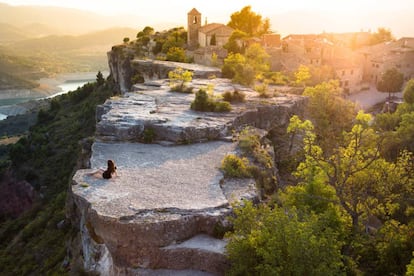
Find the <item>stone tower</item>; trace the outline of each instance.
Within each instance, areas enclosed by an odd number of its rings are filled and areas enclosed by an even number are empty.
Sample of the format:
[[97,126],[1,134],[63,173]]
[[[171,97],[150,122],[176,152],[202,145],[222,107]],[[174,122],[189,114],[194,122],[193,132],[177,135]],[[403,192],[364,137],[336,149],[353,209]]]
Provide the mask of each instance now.
[[188,26],[187,43],[190,48],[194,48],[197,47],[198,43],[198,32],[201,26],[201,13],[199,12],[194,8],[187,14],[188,16]]

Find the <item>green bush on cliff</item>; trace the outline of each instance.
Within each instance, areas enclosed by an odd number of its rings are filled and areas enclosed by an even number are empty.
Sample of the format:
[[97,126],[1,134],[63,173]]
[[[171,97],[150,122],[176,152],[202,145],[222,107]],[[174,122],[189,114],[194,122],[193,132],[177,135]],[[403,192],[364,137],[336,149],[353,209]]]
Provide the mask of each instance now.
[[232,154],[228,154],[230,155],[226,155],[222,161],[221,165],[221,169],[223,170],[225,176],[228,177],[243,178],[247,177],[251,177],[251,174],[249,170],[249,162],[247,158],[241,158],[236,155]]
[[189,93],[193,92],[191,87],[187,87],[187,84],[192,81],[193,74],[192,72],[179,67],[173,70],[168,73],[168,77],[170,82],[170,87],[172,91],[177,92],[182,92]]
[[233,91],[228,91],[224,92],[222,96],[224,101],[230,102],[231,103],[244,102],[246,94],[241,91],[237,90]]
[[210,96],[209,95],[204,89],[200,89],[197,93],[196,91],[195,99],[191,104],[191,109],[198,111],[220,112],[227,112],[231,111],[231,106],[229,102],[223,101],[219,101]]

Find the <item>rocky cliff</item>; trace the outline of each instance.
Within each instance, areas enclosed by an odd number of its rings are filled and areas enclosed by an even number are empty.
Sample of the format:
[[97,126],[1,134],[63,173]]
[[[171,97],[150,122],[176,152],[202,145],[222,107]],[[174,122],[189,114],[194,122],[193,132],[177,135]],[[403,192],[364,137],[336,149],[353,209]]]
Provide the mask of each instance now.
[[[225,79],[194,79],[190,85],[196,89],[212,85],[217,96],[226,91],[238,89],[246,94],[246,102],[233,105],[232,111],[227,113],[195,112],[188,108],[195,95],[170,92],[167,79],[154,81],[149,85],[132,85],[132,91],[126,92],[120,97],[110,99],[97,110],[97,124],[96,137],[92,147],[91,169],[80,170],[74,175],[72,188],[73,212],[72,220],[79,226],[82,258],[85,269],[107,275],[222,275],[228,265],[225,255],[226,242],[223,238],[223,231],[229,226],[228,217],[232,212],[232,203],[244,199],[255,200],[259,195],[253,179],[225,179],[219,168],[222,160],[226,154],[239,152],[237,145],[232,140],[232,133],[248,125],[262,129],[266,133],[280,133],[286,126],[291,115],[302,111],[306,100],[296,96],[281,95],[266,99],[260,98],[256,92],[248,88],[236,85]],[[107,159],[113,159],[118,167],[118,176],[108,181],[92,174],[97,168],[105,166]],[[127,82],[119,80],[126,75],[118,71],[111,72],[119,84]]]
[[133,50],[124,45],[112,46],[112,50],[107,53],[110,73],[118,87],[121,94],[125,93],[131,90],[134,83],[134,79],[141,79],[142,82],[157,79],[163,79],[168,78],[168,73],[178,67],[191,71],[193,74],[194,78],[200,78],[205,79],[211,77],[221,77],[221,70],[217,68],[204,66],[195,64],[181,63],[167,61],[134,59],[134,55]]

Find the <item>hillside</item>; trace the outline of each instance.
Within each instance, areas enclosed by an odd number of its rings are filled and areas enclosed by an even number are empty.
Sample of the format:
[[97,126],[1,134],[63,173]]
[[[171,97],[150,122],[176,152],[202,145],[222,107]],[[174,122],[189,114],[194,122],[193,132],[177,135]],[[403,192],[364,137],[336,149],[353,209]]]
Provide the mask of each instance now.
[[[9,29],[9,38],[20,39],[5,46],[0,47],[0,89],[34,88],[38,85],[34,82],[43,77],[52,76],[59,73],[76,72],[94,72],[107,70],[107,60],[106,53],[114,43],[121,42],[124,37],[135,37],[136,30],[129,28],[113,28],[94,32],[77,36],[64,36],[54,35],[38,38],[21,39],[23,38],[31,35],[9,25],[1,24],[0,29]],[[37,24],[38,30],[44,29],[46,27]]]
[[35,80],[45,76],[45,75],[31,59],[24,57],[9,54],[9,51],[4,48],[0,48],[0,89],[32,88],[37,86]]
[[[0,181],[0,188],[2,192],[0,196],[1,209],[0,218],[0,275],[65,275],[64,259],[66,254],[66,242],[72,235],[72,229],[65,221],[65,202],[67,187],[80,154],[80,140],[93,135],[95,127],[95,107],[111,95],[111,87],[107,85],[99,86],[94,83],[86,85],[78,90],[56,98],[52,102],[52,108],[46,111],[40,111],[37,117],[37,124],[31,128],[29,135],[10,147],[0,146],[0,167],[2,177]],[[33,183],[38,197],[28,199],[33,201],[32,209],[17,219],[9,219],[21,200],[27,200],[26,191],[20,187],[6,189],[12,183],[23,183],[27,181]],[[12,161],[13,173],[4,175],[4,170],[8,165]],[[15,175],[17,179],[7,179],[11,175]],[[9,151],[11,160],[6,157]]]
[[28,38],[28,34],[22,29],[6,23],[0,23],[0,42],[1,44],[13,42],[26,39]]
[[61,51],[75,51],[80,49],[91,48],[95,46],[107,46],[107,50],[109,50],[111,45],[118,42],[122,42],[124,37],[135,37],[137,32],[135,29],[129,28],[111,28],[76,36],[72,35],[53,35],[37,38],[33,38],[19,41],[9,45],[18,53],[28,53],[40,51],[54,52],[58,53]]

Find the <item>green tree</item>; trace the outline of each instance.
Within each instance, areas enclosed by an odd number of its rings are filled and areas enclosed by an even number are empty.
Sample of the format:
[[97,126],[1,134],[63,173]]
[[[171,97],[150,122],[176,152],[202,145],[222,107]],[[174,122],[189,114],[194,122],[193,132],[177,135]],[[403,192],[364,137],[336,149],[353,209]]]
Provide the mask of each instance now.
[[179,47],[171,47],[168,51],[166,57],[166,58],[168,61],[181,62],[186,62],[186,56],[185,51],[183,48]]
[[378,132],[382,133],[383,141],[381,149],[382,155],[389,160],[396,160],[402,150],[408,150],[414,153],[414,131],[413,127],[414,119],[414,105],[405,102],[398,105],[397,110],[393,113],[382,113],[376,115],[373,126]]
[[399,71],[395,68],[391,68],[393,69],[388,69],[382,76],[380,80],[378,81],[377,86],[377,90],[381,92],[384,92],[389,94],[388,98],[391,100],[391,93],[395,93],[400,92],[404,81],[404,75]]
[[167,53],[170,48],[175,47],[183,48],[186,42],[186,33],[183,28],[174,28],[168,32],[168,35],[164,42],[162,46],[162,51],[163,53]]
[[150,36],[154,34],[154,29],[152,27],[148,26],[146,26],[142,31],[138,32],[137,37],[138,38],[146,36]]
[[96,81],[98,86],[100,86],[104,84],[105,83],[105,79],[103,77],[103,73],[102,75],[101,71],[98,71],[97,75],[96,76]]
[[245,41],[249,38],[248,34],[244,32],[239,30],[235,30],[230,37],[228,41],[223,47],[230,53],[237,53],[244,54],[246,47],[247,41]]
[[255,207],[249,202],[245,202],[243,207],[235,209],[234,231],[228,235],[229,241],[227,249],[232,266],[229,271],[229,275],[344,275],[341,251],[342,243],[338,240],[339,233],[328,226],[323,219],[314,214],[309,214],[302,217],[295,208],[281,208],[276,206],[272,208],[265,205]]
[[414,79],[410,79],[407,83],[403,93],[403,97],[405,102],[409,104],[414,104]]
[[409,265],[407,265],[407,270],[405,275],[408,276],[414,276],[414,250],[413,253],[413,257]]
[[295,83],[298,85],[305,86],[307,82],[307,81],[311,79],[310,68],[304,65],[300,65],[297,70],[298,71],[294,72],[295,78]]
[[129,37],[126,37],[123,39],[123,43],[126,44],[130,41]]
[[187,83],[191,82],[193,74],[191,71],[185,70],[181,68],[177,68],[174,70],[169,72],[168,75],[170,83],[170,87],[175,91],[178,91],[183,92]]
[[227,26],[234,28],[233,29],[242,31],[249,35],[250,37],[255,36],[261,36],[261,35],[269,32],[270,26],[269,19],[262,19],[262,16],[259,14],[257,14],[251,10],[251,6],[246,6],[240,11],[236,12],[231,15],[231,19]]
[[252,43],[246,50],[245,55],[247,63],[251,65],[257,73],[263,73],[269,71],[270,66],[269,63],[269,57],[270,57],[266,52],[261,46],[261,45],[257,43]]
[[342,97],[338,82],[339,81],[331,81],[322,83],[312,87],[306,87],[303,95],[309,97],[309,101],[306,110],[307,115],[314,125],[317,137],[317,141],[325,153],[329,154],[339,144],[342,139],[342,133],[351,129],[356,114],[355,105],[351,102],[346,100]]
[[370,40],[371,45],[379,44],[380,43],[387,42],[391,41],[395,39],[392,34],[390,30],[382,27],[383,28],[378,28],[377,32],[371,34],[371,42]]
[[407,172],[406,167],[410,168],[412,161],[409,156],[402,156],[397,163],[389,163],[379,156],[379,136],[370,126],[371,116],[360,112],[355,119],[355,124],[349,132],[344,132],[344,139],[331,156],[325,158],[321,148],[315,142],[317,138],[309,121],[305,126],[295,117],[291,118],[294,123],[287,131],[296,131],[301,127],[304,131],[303,138],[305,159],[298,167],[295,175],[302,183],[310,183],[316,178],[334,188],[339,203],[352,220],[353,232],[358,233],[361,229],[361,216],[368,216],[373,213],[385,216],[392,214],[397,209],[401,207],[401,198],[405,198],[402,193],[412,194],[414,189],[412,183],[414,176],[411,172]]
[[234,82],[239,83],[245,85],[252,85],[254,81],[258,75],[269,70],[268,59],[269,56],[267,54],[259,44],[252,44],[246,51],[246,55],[230,53],[224,61],[222,69],[222,73],[224,77],[231,78]]

